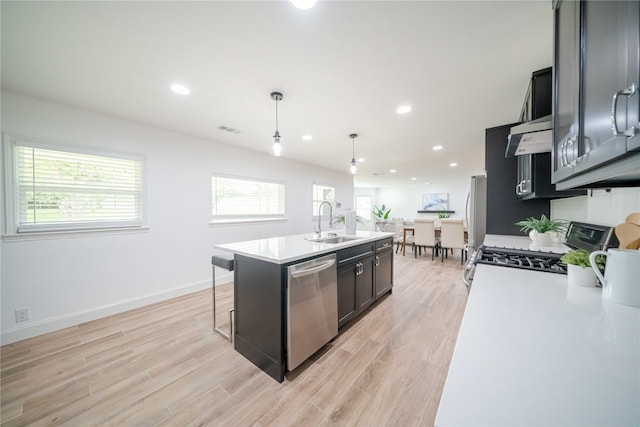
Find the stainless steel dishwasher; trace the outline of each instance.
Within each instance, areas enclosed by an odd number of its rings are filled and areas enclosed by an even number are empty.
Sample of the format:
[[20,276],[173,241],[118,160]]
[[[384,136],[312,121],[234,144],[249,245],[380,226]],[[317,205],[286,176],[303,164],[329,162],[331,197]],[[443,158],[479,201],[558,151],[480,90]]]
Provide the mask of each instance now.
[[337,291],[337,278],[336,255],[332,254],[288,267],[287,296],[287,370],[293,370],[314,353],[338,334]]

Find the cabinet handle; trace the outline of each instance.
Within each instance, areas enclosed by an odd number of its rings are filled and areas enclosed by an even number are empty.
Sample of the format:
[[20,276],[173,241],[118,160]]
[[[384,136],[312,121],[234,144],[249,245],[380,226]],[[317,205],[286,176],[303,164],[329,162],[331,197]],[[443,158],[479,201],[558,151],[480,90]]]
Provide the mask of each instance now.
[[522,195],[526,194],[527,190],[526,186],[528,181],[529,180],[521,180],[516,187],[516,191],[517,195]]
[[570,166],[571,164],[575,162],[575,157],[574,155],[574,159],[571,163],[568,159],[568,151],[569,147],[572,147],[573,145],[577,140],[577,136],[574,135],[574,136],[567,141],[567,144],[565,152],[566,154],[566,166]]
[[375,266],[378,267],[380,263],[380,259],[377,255],[375,258]]
[[577,138],[576,134],[570,138],[566,139],[563,143],[561,147],[561,166],[563,167],[567,167],[571,164],[570,163],[568,159],[568,147],[572,146],[577,139]]
[[615,92],[612,97],[611,120],[611,126],[612,132],[614,136],[622,136],[633,137],[637,133],[637,129],[633,126],[621,132],[618,128],[617,119],[617,111],[618,97],[622,95],[622,96],[631,97],[638,92],[638,87],[635,82],[628,87],[620,91]]
[[566,167],[565,156],[566,149],[567,139],[565,139],[562,143],[560,149],[560,159],[561,167]]

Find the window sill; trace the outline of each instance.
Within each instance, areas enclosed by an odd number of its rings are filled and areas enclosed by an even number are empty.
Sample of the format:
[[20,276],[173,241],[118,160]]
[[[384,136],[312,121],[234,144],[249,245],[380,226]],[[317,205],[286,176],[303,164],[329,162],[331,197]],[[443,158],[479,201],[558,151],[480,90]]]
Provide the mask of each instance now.
[[216,220],[209,222],[209,227],[226,226],[231,226],[236,225],[256,223],[256,224],[263,223],[286,222],[288,218],[280,217],[276,217],[272,218],[264,218],[242,219],[234,219]]
[[2,242],[8,242],[38,240],[59,239],[83,237],[89,237],[105,235],[130,234],[143,233],[149,232],[149,227],[124,227],[122,228],[96,229],[90,229],[47,231],[32,232],[16,234],[7,234],[2,236]]

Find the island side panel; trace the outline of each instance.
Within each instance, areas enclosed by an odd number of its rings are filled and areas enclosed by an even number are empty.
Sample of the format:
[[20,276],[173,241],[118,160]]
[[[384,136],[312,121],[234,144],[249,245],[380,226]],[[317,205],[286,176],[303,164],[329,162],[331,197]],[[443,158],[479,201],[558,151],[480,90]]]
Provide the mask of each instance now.
[[236,350],[269,375],[281,383],[284,379],[285,367],[284,330],[284,302],[283,269],[281,265],[268,262],[236,254],[235,259],[234,289],[235,295],[235,337],[234,345]]

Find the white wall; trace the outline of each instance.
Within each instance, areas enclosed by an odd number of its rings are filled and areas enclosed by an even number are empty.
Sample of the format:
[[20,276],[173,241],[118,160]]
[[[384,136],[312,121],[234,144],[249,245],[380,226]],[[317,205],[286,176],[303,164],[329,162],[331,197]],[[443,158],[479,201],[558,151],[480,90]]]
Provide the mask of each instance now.
[[564,219],[603,225],[614,226],[624,222],[627,215],[633,212],[640,212],[640,188],[636,187],[632,188],[620,188],[608,190],[590,190],[588,195],[566,199],[560,199],[551,201],[551,217],[557,219]]
[[[211,257],[214,244],[291,234],[312,232],[312,186],[314,182],[336,187],[337,200],[342,206],[338,213],[353,206],[353,180],[351,175],[237,148],[212,141],[168,131],[10,93],[2,92],[2,132],[30,137],[49,142],[94,148],[98,150],[140,154],[145,157],[147,217],[148,231],[131,234],[117,234],[26,240],[3,239],[0,250],[1,343],[8,343],[168,298],[206,288],[211,284]],[[211,226],[211,176],[213,172],[285,181],[287,221],[275,223]],[[30,321],[15,324],[14,310],[29,308]]]
[[415,184],[411,183],[404,185],[398,185],[391,188],[355,188],[355,195],[370,195],[372,198],[372,204],[380,207],[383,203],[389,209],[391,209],[390,217],[400,217],[406,219],[413,219],[419,217],[432,217],[436,214],[418,214],[417,211],[422,209],[422,195],[426,193],[449,193],[449,209],[456,212],[450,215],[453,218],[464,218],[465,212],[466,200],[470,185],[471,180],[471,176],[463,175],[459,177],[454,177],[450,179],[445,183],[435,185]]

